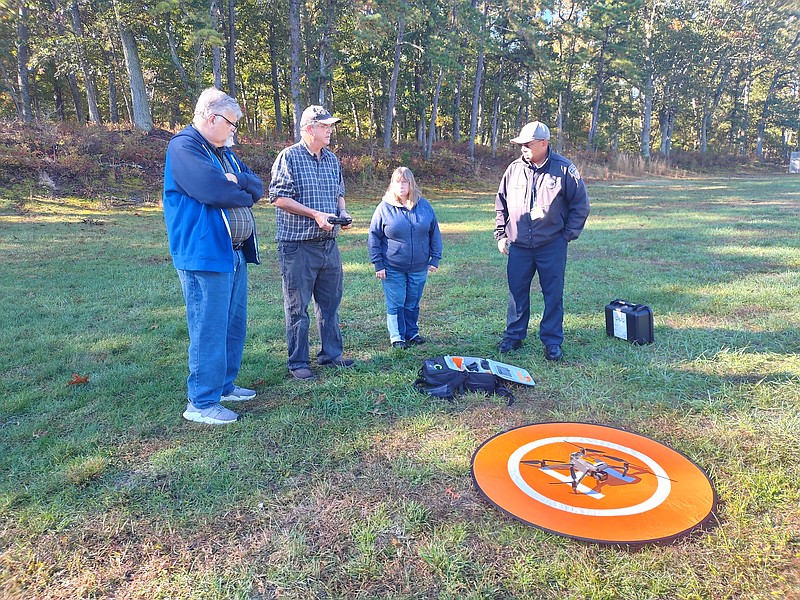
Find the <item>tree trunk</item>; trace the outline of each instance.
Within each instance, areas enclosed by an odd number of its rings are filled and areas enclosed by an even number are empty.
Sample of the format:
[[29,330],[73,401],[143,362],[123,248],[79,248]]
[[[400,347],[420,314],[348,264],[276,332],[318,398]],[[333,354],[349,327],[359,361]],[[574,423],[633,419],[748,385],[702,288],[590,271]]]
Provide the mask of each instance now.
[[443,67],[439,66],[439,70],[438,79],[435,88],[432,106],[432,110],[431,115],[425,154],[426,159],[430,159],[432,152],[432,145],[435,138],[435,126],[438,113],[438,106],[444,71]]
[[132,116],[135,127],[145,132],[151,131],[153,127],[141,64],[139,58],[135,38],[130,28],[121,21],[116,1],[114,5],[116,15],[131,92]]
[[498,92],[493,103],[493,112],[491,126],[491,154],[494,159],[496,156],[497,140],[498,134],[499,118],[499,114],[502,100],[500,95]]
[[[79,123],[83,123],[86,121],[80,94],[75,75],[72,69],[72,65],[66,64],[64,70],[70,92],[76,112],[76,118]],[[61,37],[66,36],[64,11],[60,9],[57,0],[51,0],[51,4],[55,18],[56,33]],[[54,67],[57,72],[60,67],[56,59]]]
[[375,93],[372,85],[372,81],[368,78],[367,83],[368,92],[367,99],[367,105],[368,113],[370,116],[370,126],[368,136],[371,137],[377,133],[376,117],[378,111],[375,105],[376,101],[375,97]]
[[602,43],[598,60],[597,82],[597,86],[593,108],[591,123],[587,144],[587,150],[595,150],[595,142],[598,126],[599,111],[602,99],[602,95],[604,83],[605,52],[610,34],[610,27],[605,28],[605,37]]
[[665,157],[669,157],[671,150],[671,140],[673,132],[675,119],[677,112],[677,108],[673,106],[667,106],[662,109],[659,116],[661,135],[661,154]]
[[669,121],[668,110],[666,107],[662,107],[659,111],[659,126],[661,142],[660,143],[660,152],[662,156],[668,156],[668,140],[667,136],[668,132],[668,119]]
[[102,124],[102,119],[99,110],[97,100],[97,94],[94,75],[88,60],[85,55],[85,50],[83,46],[83,41],[84,35],[82,22],[77,0],[72,0],[70,7],[70,12],[75,40],[75,45],[79,63],[83,75],[86,88],[88,108],[89,110],[89,121],[98,124]]
[[196,95],[188,79],[188,76],[180,60],[177,49],[177,43],[171,22],[171,16],[168,11],[165,15],[165,24],[164,28],[168,43],[170,54],[170,58],[178,73],[180,80],[184,87],[193,105],[196,99]]
[[723,63],[727,61],[720,61],[718,64],[712,77],[713,82],[722,69],[722,73],[719,82],[715,90],[713,98],[710,102],[708,96],[704,99],[703,106],[703,111],[701,119],[700,136],[700,154],[706,154],[707,150],[707,134],[711,126],[713,115],[719,105],[728,77],[730,65],[725,64],[723,70]]
[[289,18],[291,45],[291,76],[290,80],[291,88],[291,95],[294,112],[294,128],[295,142],[300,141],[300,122],[302,114],[300,82],[300,52],[301,38],[300,34],[301,0],[289,0]]
[[651,154],[650,146],[651,140],[651,130],[652,110],[654,91],[654,85],[652,72],[647,72],[644,90],[644,110],[642,126],[641,141],[641,155],[644,160],[649,161]]
[[331,46],[331,38],[333,34],[335,23],[335,0],[327,0],[327,5],[325,27],[320,41],[319,50],[319,75],[318,77],[319,89],[318,97],[320,106],[326,106],[326,93],[328,85],[331,79],[329,72],[328,56]]
[[226,54],[226,72],[228,83],[229,95],[236,98],[237,94],[237,89],[235,73],[235,47],[236,39],[235,16],[235,0],[228,0],[227,11],[227,26],[228,36]]
[[8,74],[2,62],[0,60],[0,77],[7,87],[19,119],[22,119],[22,109],[15,86]]
[[108,84],[109,112],[110,122],[114,124],[119,124],[119,115],[117,91],[116,71],[117,65],[116,57],[112,46],[111,50],[105,53],[108,70]]
[[562,110],[562,123],[564,128],[564,132],[562,136],[562,141],[565,145],[569,139],[569,131],[570,113],[573,85],[576,67],[574,58],[577,53],[576,45],[577,36],[574,36],[570,47],[570,54],[568,58],[568,63],[567,76],[564,94]]
[[780,80],[786,73],[779,68],[774,74],[767,94],[764,100],[763,104],[757,132],[757,143],[755,153],[759,159],[763,158],[763,144],[766,128],[766,124],[770,111],[770,105]]
[[[384,132],[384,149],[387,155],[391,155],[391,139],[396,97],[397,82],[399,74],[402,46],[404,37],[405,19],[404,12],[401,13],[398,19],[396,39],[394,51],[393,71],[390,83],[389,94],[386,117],[386,124]],[[405,10],[405,3],[404,1],[401,11]]]
[[64,109],[64,99],[63,90],[58,77],[56,74],[56,66],[54,62],[48,66],[48,71],[52,77],[53,93],[53,98],[55,106],[55,110],[58,117],[59,121],[64,122],[66,121],[66,117]]
[[17,74],[19,93],[19,100],[21,116],[22,121],[28,123],[33,121],[33,116],[31,106],[31,98],[28,71],[28,65],[30,52],[29,41],[30,34],[28,24],[28,8],[23,4],[21,4],[18,11],[17,36]]
[[360,121],[357,109],[354,101],[351,101],[351,109],[355,131],[356,138],[361,138],[361,128]]
[[427,132],[426,126],[427,122],[427,116],[423,90],[423,86],[422,81],[423,77],[419,70],[423,69],[418,60],[415,70],[414,77],[414,95],[417,107],[415,118],[416,118],[416,140],[420,146],[420,148],[424,150],[426,146],[427,140],[426,136]]
[[[471,161],[475,162],[475,139],[477,134],[478,124],[478,116],[481,88],[485,57],[485,46],[481,35],[479,42],[480,46],[478,50],[478,54],[476,68],[476,73],[471,111],[470,132],[468,147],[468,157]],[[488,12],[488,0],[484,0],[484,8],[483,23],[481,29],[482,33],[485,29]],[[477,7],[477,0],[473,0],[473,7]]]
[[563,151],[563,104],[562,92],[559,92],[558,97],[558,104],[556,126],[558,131],[556,145],[556,152],[562,155]]
[[[214,43],[212,46],[212,65],[214,86],[218,89],[221,89],[221,49],[219,45]],[[221,0],[210,0],[210,5],[209,12],[211,23],[211,27],[215,33],[219,31],[220,14],[219,1]]]
[[[743,158],[747,155],[747,137],[750,119],[750,109],[749,111],[751,82],[749,76],[745,83],[743,103],[744,101],[743,112],[743,117],[740,125],[739,146],[739,156]],[[752,66],[750,66],[748,71],[752,72]]]
[[276,134],[278,141],[283,139],[281,102],[279,78],[275,48],[275,43],[274,24],[270,21],[269,30],[268,44],[273,92],[273,104],[275,112],[275,118]]
[[85,113],[80,92],[74,72],[70,71],[66,75],[71,96],[75,107],[76,119],[79,123],[86,123],[86,118]]
[[460,120],[461,102],[461,91],[465,78],[466,69],[463,59],[460,59],[460,71],[455,90],[454,97],[453,122],[453,131],[454,141],[456,144],[460,143],[461,137],[461,124]]

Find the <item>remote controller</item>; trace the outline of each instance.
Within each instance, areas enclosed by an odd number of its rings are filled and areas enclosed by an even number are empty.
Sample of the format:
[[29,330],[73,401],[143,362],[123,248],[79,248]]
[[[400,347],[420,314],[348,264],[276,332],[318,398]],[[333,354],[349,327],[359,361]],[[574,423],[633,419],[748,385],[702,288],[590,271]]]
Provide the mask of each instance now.
[[328,218],[328,222],[334,225],[349,225],[352,223],[352,219],[347,217],[342,217],[330,216]]

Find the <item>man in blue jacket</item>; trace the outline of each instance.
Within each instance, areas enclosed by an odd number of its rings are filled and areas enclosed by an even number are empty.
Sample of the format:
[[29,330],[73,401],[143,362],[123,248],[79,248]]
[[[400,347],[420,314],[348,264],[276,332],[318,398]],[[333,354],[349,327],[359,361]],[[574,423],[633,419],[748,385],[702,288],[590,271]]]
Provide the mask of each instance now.
[[539,337],[545,349],[545,359],[552,361],[561,361],[563,338],[563,295],[568,243],[578,238],[589,214],[589,199],[579,172],[569,160],[552,151],[549,145],[550,131],[545,124],[535,121],[524,125],[518,137],[510,140],[521,147],[521,157],[510,164],[501,181],[496,197],[496,219],[495,236],[499,251],[508,256],[507,273],[509,292],[506,328],[498,349],[501,354],[520,348],[526,336],[530,315],[530,288],[534,274],[538,272],[544,307],[539,329]]
[[237,386],[234,382],[239,372],[245,340],[247,315],[247,263],[259,263],[255,224],[251,208],[263,195],[263,182],[230,149],[242,112],[235,99],[213,87],[203,91],[197,101],[192,124],[173,136],[167,148],[164,178],[163,208],[171,255],[181,283],[186,305],[189,340],[188,404],[182,416],[189,421],[210,424],[224,424],[236,421],[239,416],[219,403],[249,400],[257,395],[255,391]]

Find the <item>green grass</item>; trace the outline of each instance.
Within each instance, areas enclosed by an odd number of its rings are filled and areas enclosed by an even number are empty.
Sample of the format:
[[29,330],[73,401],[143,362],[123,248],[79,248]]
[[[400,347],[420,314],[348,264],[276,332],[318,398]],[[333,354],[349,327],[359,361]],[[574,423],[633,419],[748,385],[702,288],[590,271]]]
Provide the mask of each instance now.
[[[366,227],[377,199],[349,199],[355,227],[340,237],[346,279],[341,314],[347,354],[360,360],[352,371],[320,371],[316,384],[287,379],[281,287],[274,242],[274,216],[268,204],[256,208],[263,263],[250,269],[250,324],[240,383],[258,388],[258,398],[237,408],[244,418],[229,427],[205,427],[184,422],[187,331],[178,279],[170,263],[161,213],[156,206],[121,209],[79,198],[57,199],[0,192],[0,340],[0,596],[34,598],[592,598],[800,598],[800,184],[789,176],[766,179],[653,180],[589,185],[593,211],[583,236],[569,248],[565,360],[556,366],[545,362],[534,331],[513,361],[530,370],[538,386],[515,390],[518,402],[509,409],[502,398],[467,395],[450,404],[420,396],[411,386],[423,358],[448,352],[494,357],[506,314],[505,264],[493,241],[493,195],[427,190],[442,223],[446,256],[424,293],[421,327],[430,344],[403,352],[389,349],[381,288],[367,259]],[[668,544],[633,548],[603,547],[554,536],[511,520],[483,501],[470,480],[470,457],[482,440],[525,422],[589,421],[622,427],[660,440],[689,456],[711,476],[720,499],[712,525]],[[639,348],[605,335],[603,306],[616,297],[649,304],[655,313],[655,344]],[[86,384],[68,385],[74,374],[90,377]]]

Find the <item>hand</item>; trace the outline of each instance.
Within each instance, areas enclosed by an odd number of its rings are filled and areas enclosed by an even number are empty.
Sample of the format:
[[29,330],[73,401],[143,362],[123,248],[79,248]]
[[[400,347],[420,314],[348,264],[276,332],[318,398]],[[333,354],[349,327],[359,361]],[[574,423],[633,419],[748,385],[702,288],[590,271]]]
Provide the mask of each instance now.
[[382,269],[378,271],[377,270],[375,274],[378,279],[382,280],[386,279],[386,269]]
[[498,250],[503,254],[508,256],[508,240],[507,238],[503,238],[497,241]]
[[428,272],[431,273],[435,273],[438,269],[439,268],[433,265],[429,265],[428,268]]
[[238,184],[238,179],[235,174],[231,173],[225,173],[225,176],[228,180]]
[[334,217],[337,216],[329,213],[319,212],[314,212],[314,219],[317,224],[322,230],[327,231],[333,231],[334,225],[328,222],[328,217]]
[[[339,213],[339,217],[352,219],[349,214],[346,210],[340,210]],[[352,221],[350,224],[341,226],[341,229],[350,229],[352,226]]]

